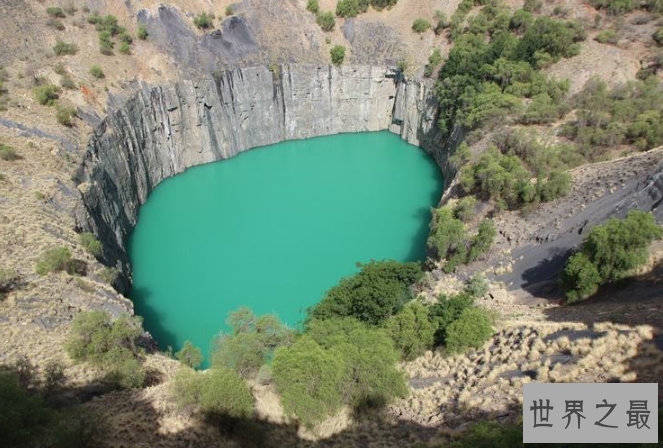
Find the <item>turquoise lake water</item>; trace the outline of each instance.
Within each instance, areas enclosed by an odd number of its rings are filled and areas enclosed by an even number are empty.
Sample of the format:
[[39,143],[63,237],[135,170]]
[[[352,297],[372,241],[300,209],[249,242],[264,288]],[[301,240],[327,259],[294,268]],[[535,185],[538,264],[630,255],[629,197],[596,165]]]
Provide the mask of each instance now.
[[433,160],[420,149],[387,132],[339,135],[287,142],[248,151],[228,160],[196,167],[163,182],[154,190],[140,211],[138,223],[129,241],[129,252],[133,267],[133,288],[131,294],[137,313],[145,317],[145,325],[163,349],[171,346],[177,351],[187,339],[200,348],[207,358],[213,337],[226,328],[226,315],[241,306],[248,306],[257,314],[275,313],[291,326],[297,326],[305,315],[306,308],[314,304],[341,278],[357,271],[356,263],[385,259],[407,261],[424,259],[431,205],[435,206],[442,192],[443,180]]

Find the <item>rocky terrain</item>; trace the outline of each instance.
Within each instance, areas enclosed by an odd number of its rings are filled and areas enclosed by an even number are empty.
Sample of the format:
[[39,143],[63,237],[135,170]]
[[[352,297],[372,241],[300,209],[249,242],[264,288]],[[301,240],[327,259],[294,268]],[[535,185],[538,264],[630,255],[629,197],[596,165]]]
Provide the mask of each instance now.
[[[153,350],[144,359],[152,380],[145,389],[106,393],[95,368],[71,362],[62,348],[74,316],[85,310],[102,309],[116,316],[134,309],[126,295],[131,277],[124,244],[150,191],[162,180],[195,165],[227,158],[250,148],[289,139],[345,132],[388,129],[433,154],[450,186],[442,201],[455,201],[456,183],[446,156],[461,137],[459,131],[443,143],[435,128],[437,120],[432,80],[422,78],[423,68],[434,47],[446,54],[450,45],[443,36],[413,34],[410,27],[417,16],[431,19],[437,9],[451,15],[459,2],[443,0],[400,0],[394,8],[380,12],[372,10],[353,19],[339,19],[333,32],[323,34],[302,0],[227,1],[171,0],[167,6],[152,0],[91,0],[81,3],[77,12],[63,19],[64,30],[49,28],[46,8],[57,2],[32,0],[0,1],[0,67],[7,72],[5,110],[0,110],[0,142],[16,149],[20,159],[0,163],[0,267],[18,272],[18,281],[0,302],[0,364],[12,365],[23,354],[40,367],[53,360],[64,362],[70,393],[103,414],[110,431],[105,446],[238,446],[237,442],[176,409],[166,392],[178,363]],[[284,417],[277,396],[270,386],[253,385],[266,446],[408,446],[435,441],[483,417],[513,422],[519,416],[519,386],[526,381],[647,381],[663,383],[661,244],[654,245],[649,266],[625,287],[602,289],[596,297],[576,306],[560,306],[554,280],[565,258],[592,227],[635,208],[652,212],[660,223],[663,219],[663,148],[572,169],[573,187],[569,196],[539,206],[527,214],[507,210],[494,218],[499,238],[488,256],[450,275],[434,268],[422,293],[432,299],[437,293],[458,290],[474,272],[486,272],[493,285],[480,304],[500,315],[498,334],[482,349],[453,359],[433,352],[403,366],[411,379],[411,398],[393,404],[383,415],[366,419],[352,418],[347,411],[309,432]],[[613,84],[635,78],[636,72],[652,54],[648,42],[654,23],[632,26],[635,13],[626,17],[627,31],[619,45],[606,45],[587,39],[579,55],[553,64],[546,72],[569,80],[574,93],[594,74]],[[150,34],[146,41],[135,40],[130,55],[100,55],[96,30],[86,22],[83,3],[92,11],[115,15],[133,34],[141,23]],[[76,81],[76,87],[62,91],[60,99],[76,107],[78,116],[70,128],[57,123],[53,108],[38,104],[32,91],[39,79],[60,84],[59,66]],[[70,248],[84,275],[35,275],[35,265],[42,251],[55,245]],[[569,7],[569,16],[589,22],[597,11],[580,2],[552,1],[544,3],[544,13],[558,6]],[[84,250],[76,233],[91,229],[105,245],[99,260]],[[193,27],[192,16],[204,11],[217,13],[215,28],[204,32]],[[330,46],[340,43],[349,48],[345,66],[330,67],[328,60]],[[59,40],[77,43],[78,53],[54,57],[51,47]],[[103,279],[103,271],[112,265],[123,273],[111,286]],[[97,79],[88,72],[95,63],[103,69],[106,78]],[[404,76],[397,72],[396,62],[408,61]],[[320,7],[332,11],[335,1],[323,0]],[[223,18],[223,10],[231,4],[234,14]],[[523,5],[517,0],[506,3],[513,10]],[[489,135],[472,147],[478,152]],[[551,131],[546,138],[559,141]]]

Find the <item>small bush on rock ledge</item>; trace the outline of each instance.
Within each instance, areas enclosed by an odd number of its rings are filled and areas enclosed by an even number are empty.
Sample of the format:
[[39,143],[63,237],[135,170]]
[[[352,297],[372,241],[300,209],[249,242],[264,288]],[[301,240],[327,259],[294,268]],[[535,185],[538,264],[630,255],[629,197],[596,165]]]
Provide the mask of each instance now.
[[75,268],[75,264],[72,258],[71,251],[65,247],[55,247],[47,250],[43,252],[36,266],[36,274],[43,275],[56,272],[65,271],[73,275]]
[[330,50],[331,60],[333,64],[337,65],[341,65],[344,61],[346,51],[345,47],[340,45],[336,45]]

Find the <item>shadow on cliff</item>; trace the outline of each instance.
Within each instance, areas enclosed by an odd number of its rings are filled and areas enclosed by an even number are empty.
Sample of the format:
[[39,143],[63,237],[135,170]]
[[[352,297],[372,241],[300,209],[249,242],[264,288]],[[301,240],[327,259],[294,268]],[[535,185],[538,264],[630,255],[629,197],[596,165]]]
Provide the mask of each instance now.
[[150,305],[153,294],[148,288],[138,288],[134,287],[131,291],[130,297],[134,304],[135,308],[136,314],[143,317],[143,326],[153,337],[158,343],[160,349],[165,350],[171,347],[175,350],[178,348],[176,335],[168,330],[162,323],[163,314]]

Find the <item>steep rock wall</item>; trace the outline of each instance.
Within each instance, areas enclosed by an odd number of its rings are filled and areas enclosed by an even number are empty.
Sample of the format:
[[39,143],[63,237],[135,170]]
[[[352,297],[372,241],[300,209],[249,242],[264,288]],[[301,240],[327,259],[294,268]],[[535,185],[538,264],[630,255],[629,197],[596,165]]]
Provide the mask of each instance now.
[[182,81],[168,86],[145,86],[122,107],[110,114],[95,131],[77,175],[82,201],[76,213],[79,228],[94,232],[104,244],[104,261],[119,268],[122,274],[119,286],[125,292],[130,285],[130,266],[125,247],[128,236],[136,223],[140,206],[145,203],[150,192],[163,180],[193,166],[229,158],[245,150],[284,141],[347,132],[375,131],[388,129],[413,144],[419,145],[432,154],[446,178],[450,175],[435,124],[437,108],[430,87],[418,81],[407,81],[398,74],[384,67],[364,66],[284,65],[280,66],[244,68],[220,72],[206,79]]

